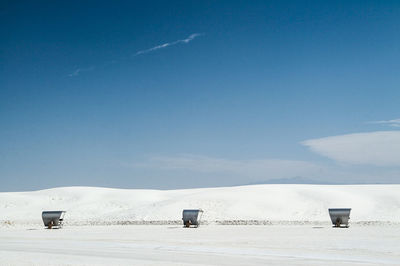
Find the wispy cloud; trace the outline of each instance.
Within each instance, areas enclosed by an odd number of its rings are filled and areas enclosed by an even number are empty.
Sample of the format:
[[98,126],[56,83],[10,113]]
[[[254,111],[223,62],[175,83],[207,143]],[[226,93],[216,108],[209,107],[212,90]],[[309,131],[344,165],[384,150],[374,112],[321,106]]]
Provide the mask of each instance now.
[[360,133],[341,135],[303,141],[302,144],[310,148],[310,150],[339,162],[353,164],[363,164],[379,166],[400,166],[400,131],[375,131],[377,132]]
[[[294,177],[302,177],[322,182],[347,183],[374,183],[378,182],[389,183],[398,183],[400,174],[400,156],[394,156],[394,162],[389,161],[396,151],[396,147],[386,153],[381,161],[377,161],[378,154],[374,155],[375,151],[381,151],[385,149],[385,143],[380,147],[368,147],[364,140],[361,145],[350,146],[340,151],[328,151],[329,147],[325,149],[321,146],[329,146],[334,140],[327,138],[323,140],[310,140],[303,144],[314,148],[320,154],[325,155],[329,152],[329,157],[338,161],[348,163],[315,162],[302,160],[293,160],[266,158],[248,160],[238,159],[219,158],[207,156],[188,154],[156,156],[150,156],[134,163],[122,163],[123,166],[135,169],[140,175],[144,174],[148,176],[160,176],[184,183],[188,180],[200,186],[211,186],[233,184],[245,184],[276,179],[290,179]],[[357,133],[344,136],[343,142],[351,143],[358,138]],[[374,144],[373,138],[381,139],[384,135],[378,134],[366,136]],[[375,158],[361,157],[367,153],[362,148],[372,148],[369,155]],[[341,157],[348,152],[353,154],[348,157]],[[391,167],[381,167],[387,164]],[[334,138],[343,136],[335,136]]]
[[151,48],[143,50],[141,50],[135,53],[134,56],[137,56],[143,54],[149,53],[154,51],[172,46],[179,44],[188,43],[195,39],[196,38],[203,35],[204,34],[199,33],[195,33],[193,34],[192,34],[188,37],[185,39],[178,40],[171,42],[170,42],[155,46]]
[[287,178],[304,175],[307,176],[318,173],[321,167],[311,162],[296,160],[268,159],[236,160],[204,156],[185,154],[186,155],[170,156],[156,156],[148,158],[143,162],[132,165],[136,167],[157,168],[167,170],[185,170],[204,173],[216,173],[261,178]]
[[[187,38],[178,40],[172,42],[166,43],[147,49],[136,52],[133,56],[136,56],[152,52],[161,49],[165,48],[179,44],[185,44],[190,42],[196,38],[205,34],[202,33],[194,33],[190,35]],[[95,65],[90,67],[84,68],[76,68],[72,73],[68,74],[68,77],[75,77],[80,75],[81,73],[86,72],[92,71],[95,69]],[[109,65],[114,64],[119,61],[115,60],[111,60],[111,61],[96,66],[96,68],[100,68],[105,67]]]
[[394,127],[400,127],[400,117],[399,119],[385,120],[375,121],[371,121],[367,123],[374,124],[380,124],[389,126]]
[[85,72],[91,71],[94,70],[95,67],[93,66],[86,68],[78,68],[68,75],[70,77],[78,76],[80,73]]

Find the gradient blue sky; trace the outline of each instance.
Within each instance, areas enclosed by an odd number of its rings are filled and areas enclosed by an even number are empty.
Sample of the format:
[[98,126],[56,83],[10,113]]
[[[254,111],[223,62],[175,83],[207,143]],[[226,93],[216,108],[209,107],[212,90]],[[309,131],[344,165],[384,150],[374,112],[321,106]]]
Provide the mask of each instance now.
[[142,2],[124,1],[2,1],[0,12],[0,191],[11,191],[82,185],[133,188],[177,188],[233,185],[296,177],[310,178],[322,182],[359,183],[400,183],[400,130],[400,87],[400,3],[396,1],[149,1]]

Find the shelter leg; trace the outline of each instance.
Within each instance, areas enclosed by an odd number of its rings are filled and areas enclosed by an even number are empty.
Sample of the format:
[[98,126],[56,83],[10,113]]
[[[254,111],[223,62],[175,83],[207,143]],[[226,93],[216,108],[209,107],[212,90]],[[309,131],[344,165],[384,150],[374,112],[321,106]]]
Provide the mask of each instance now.
[[335,227],[340,227],[341,223],[341,219],[339,218],[336,219]]
[[52,222],[51,220],[48,225],[48,229],[52,229],[52,228],[54,224],[53,220]]

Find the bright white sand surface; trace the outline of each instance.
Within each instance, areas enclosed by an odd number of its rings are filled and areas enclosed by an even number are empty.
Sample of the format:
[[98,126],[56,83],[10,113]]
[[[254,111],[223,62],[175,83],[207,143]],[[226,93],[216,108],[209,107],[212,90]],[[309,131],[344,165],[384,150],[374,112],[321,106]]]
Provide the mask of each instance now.
[[317,227],[309,225],[295,226],[235,226],[215,225],[203,226],[198,229],[167,225],[131,225],[127,226],[100,226],[66,227],[60,230],[51,230],[32,228],[13,228],[0,230],[0,265],[386,265],[400,265],[400,227],[395,225],[387,226],[364,226],[356,225],[346,229],[331,228],[330,226]]
[[34,224],[41,225],[41,211],[46,210],[66,210],[66,224],[104,224],[115,223],[119,221],[153,221],[180,220],[183,208],[202,208],[204,212],[203,219],[207,221],[238,220],[291,221],[329,221],[328,208],[335,207],[352,207],[351,221],[377,221],[400,222],[400,185],[362,185],[344,186],[322,185],[256,185],[248,186],[177,190],[162,191],[156,190],[94,188],[90,187],[68,187],[29,192],[0,193],[0,223],[10,223],[15,225]]
[[[161,191],[157,190],[129,190],[83,187],[71,187],[29,192],[0,193],[0,265],[233,265],[400,265],[400,185],[323,186],[319,185],[258,185],[254,186]],[[331,207],[352,207],[350,228],[331,228],[327,209]],[[67,210],[64,229],[47,230],[43,228],[40,213],[44,210]],[[182,228],[180,219],[184,208],[203,208],[206,223],[198,229]],[[147,224],[156,221],[164,225],[114,225],[137,223]],[[219,225],[228,223],[261,224],[267,225]]]

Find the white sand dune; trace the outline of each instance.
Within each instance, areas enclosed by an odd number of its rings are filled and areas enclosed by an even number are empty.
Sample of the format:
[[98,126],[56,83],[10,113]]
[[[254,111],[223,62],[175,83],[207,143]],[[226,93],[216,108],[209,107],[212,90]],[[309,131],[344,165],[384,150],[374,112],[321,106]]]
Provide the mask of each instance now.
[[[268,265],[398,265],[400,257],[400,185],[325,186],[321,185],[256,185],[250,186],[163,191],[155,190],[131,190],[85,187],[68,187],[29,192],[0,193],[0,265],[75,265]],[[128,221],[179,221],[183,208],[204,208],[204,219],[212,223],[196,229],[187,229],[180,225],[98,226],[74,226],[80,224],[108,225]],[[351,207],[353,225],[346,229],[331,228],[327,211],[328,207]],[[65,227],[61,230],[46,230],[41,222],[41,210],[67,210]],[[220,226],[217,221],[242,220],[275,221],[278,225],[268,226]],[[325,223],[315,226],[306,222]],[[365,221],[378,221],[365,226]],[[287,222],[296,224],[289,226],[281,223]]]
[[2,225],[35,224],[41,224],[41,211],[46,210],[67,210],[66,223],[114,223],[118,221],[177,221],[181,219],[181,211],[185,208],[202,208],[204,212],[203,221],[243,220],[276,221],[329,221],[327,209],[331,207],[352,207],[351,222],[371,221],[400,222],[400,185],[254,185],[248,186],[176,190],[117,189],[89,187],[65,187],[29,192],[14,192],[0,193],[0,221]]

